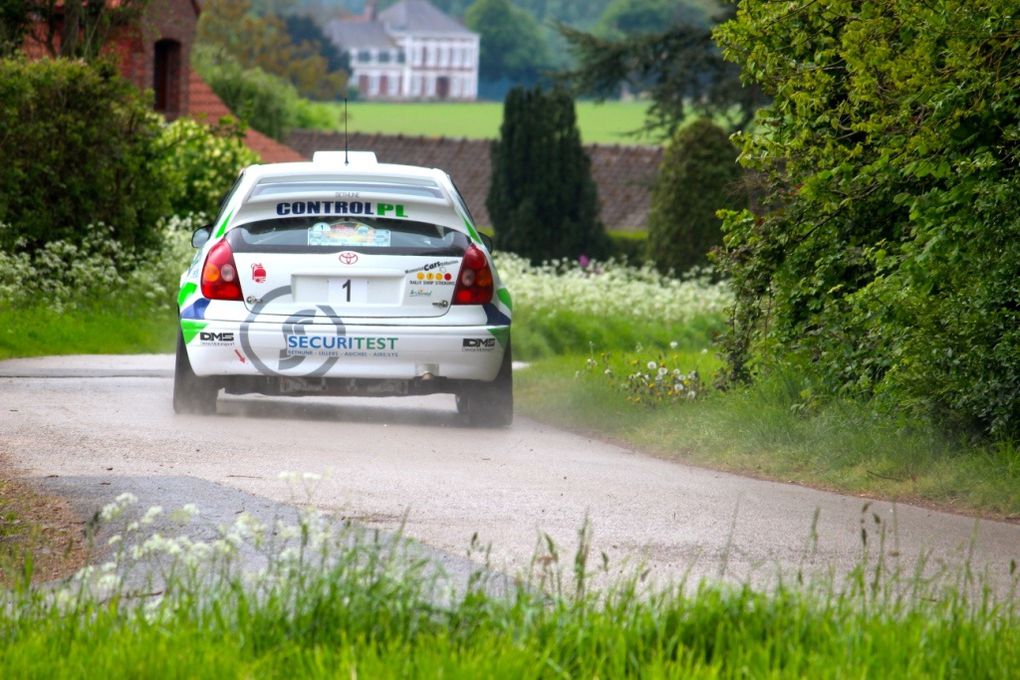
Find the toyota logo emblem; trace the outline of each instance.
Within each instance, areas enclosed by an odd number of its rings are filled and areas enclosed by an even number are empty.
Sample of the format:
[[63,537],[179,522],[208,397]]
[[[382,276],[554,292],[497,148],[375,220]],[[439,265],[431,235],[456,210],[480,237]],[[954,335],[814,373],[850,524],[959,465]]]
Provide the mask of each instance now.
[[339,254],[339,258],[340,262],[346,265],[350,265],[356,263],[358,260],[358,254],[350,251],[344,251]]

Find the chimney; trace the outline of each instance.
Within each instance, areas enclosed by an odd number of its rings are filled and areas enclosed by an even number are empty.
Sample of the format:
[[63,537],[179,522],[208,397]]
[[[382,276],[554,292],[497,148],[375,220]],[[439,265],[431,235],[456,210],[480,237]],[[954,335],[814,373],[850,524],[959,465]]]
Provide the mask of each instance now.
[[367,0],[365,6],[363,17],[364,21],[376,21],[378,17],[377,0]]

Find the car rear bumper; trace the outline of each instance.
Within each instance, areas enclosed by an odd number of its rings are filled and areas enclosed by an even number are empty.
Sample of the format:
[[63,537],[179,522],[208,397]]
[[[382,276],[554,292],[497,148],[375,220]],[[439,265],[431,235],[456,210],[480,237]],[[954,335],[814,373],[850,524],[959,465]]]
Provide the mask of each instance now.
[[182,319],[182,328],[192,369],[199,376],[269,376],[299,378],[355,378],[389,380],[411,380],[425,375],[460,380],[492,381],[498,373],[509,334],[510,326],[347,326],[338,321],[334,324],[316,323],[281,323],[221,321],[192,321]]

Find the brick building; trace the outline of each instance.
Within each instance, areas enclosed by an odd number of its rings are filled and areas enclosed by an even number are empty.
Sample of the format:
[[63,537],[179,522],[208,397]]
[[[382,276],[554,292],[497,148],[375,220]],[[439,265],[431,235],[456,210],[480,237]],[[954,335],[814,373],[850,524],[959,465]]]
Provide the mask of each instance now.
[[472,101],[477,98],[479,72],[480,36],[439,10],[426,0],[401,0],[384,10],[377,12],[375,0],[369,0],[363,15],[338,19],[327,24],[323,30],[337,48],[349,55],[352,70],[351,79],[357,85],[360,98],[367,100],[435,100]]
[[[105,45],[104,50],[117,55],[120,70],[123,76],[141,89],[152,89],[154,96],[154,109],[172,121],[182,115],[213,123],[232,112],[190,67],[190,54],[195,38],[200,7],[197,0],[151,0],[145,6],[140,18],[127,27],[119,29]],[[57,0],[52,21],[55,30],[48,30],[41,23],[26,41],[25,49],[30,57],[40,58],[58,50],[63,18],[62,13],[63,5]],[[264,163],[302,160],[301,154],[255,130],[248,129],[244,143],[260,155]],[[116,6],[119,0],[112,0],[111,5]]]

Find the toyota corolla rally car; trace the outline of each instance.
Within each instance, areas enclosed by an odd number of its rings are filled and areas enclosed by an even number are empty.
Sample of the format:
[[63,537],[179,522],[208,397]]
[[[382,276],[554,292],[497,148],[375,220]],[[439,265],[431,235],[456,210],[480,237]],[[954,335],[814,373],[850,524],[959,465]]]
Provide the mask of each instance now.
[[513,415],[510,333],[511,297],[501,284],[488,247],[475,228],[468,208],[447,174],[441,170],[378,163],[373,153],[317,152],[311,162],[256,165],[244,170],[225,200],[214,224],[195,231],[192,243],[199,251],[182,278],[178,301],[180,321],[173,399],[177,413],[214,413],[220,388],[231,394],[258,393],[269,395],[398,395],[455,394],[457,407],[474,424],[509,426]]

